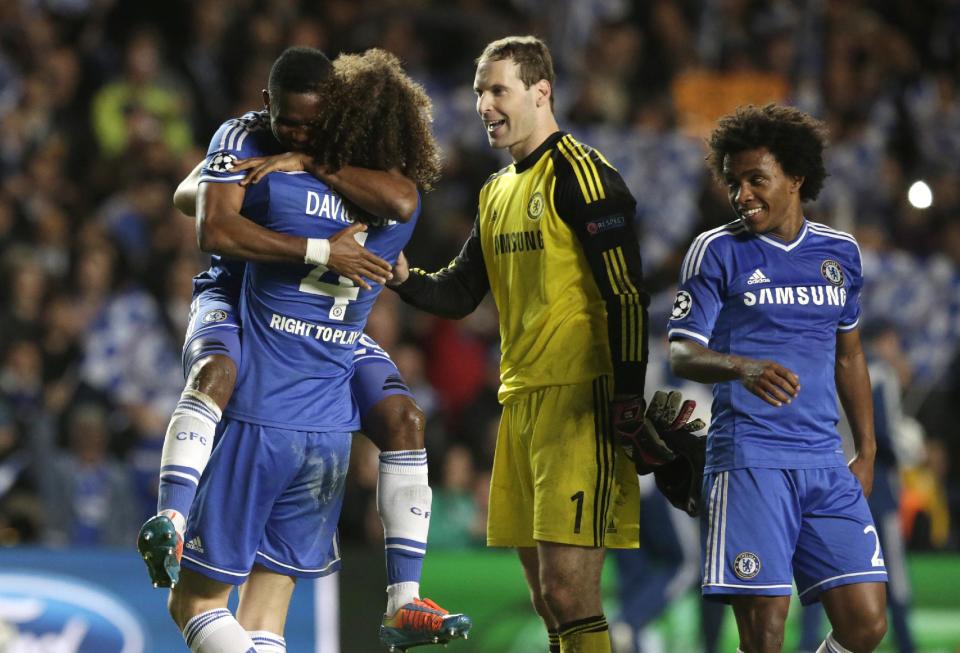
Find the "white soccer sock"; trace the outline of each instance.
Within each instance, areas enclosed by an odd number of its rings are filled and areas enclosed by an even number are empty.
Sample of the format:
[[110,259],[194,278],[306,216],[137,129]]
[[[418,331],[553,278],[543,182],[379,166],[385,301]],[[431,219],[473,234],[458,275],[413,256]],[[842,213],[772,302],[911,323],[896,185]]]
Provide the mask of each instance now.
[[253,642],[257,653],[286,653],[285,639],[278,635],[269,631],[248,631],[248,634]]
[[825,641],[821,644],[816,653],[853,653],[841,645],[835,639],[832,630],[827,635]]
[[419,584],[423,558],[428,537],[432,494],[428,481],[426,449],[418,450],[383,452],[380,457],[377,497],[377,507],[383,525],[387,560],[387,614],[392,615],[401,607],[419,596]]
[[191,653],[257,653],[252,640],[244,629],[236,620],[229,610],[223,608],[207,611],[195,616],[188,621],[182,633]]
[[[221,411],[215,402],[204,393],[191,389],[185,389],[182,394],[166,431],[162,453],[158,507],[158,512],[170,515],[173,511],[187,518],[200,477],[209,459],[217,425],[221,418]],[[185,520],[175,520],[175,524],[181,534]]]

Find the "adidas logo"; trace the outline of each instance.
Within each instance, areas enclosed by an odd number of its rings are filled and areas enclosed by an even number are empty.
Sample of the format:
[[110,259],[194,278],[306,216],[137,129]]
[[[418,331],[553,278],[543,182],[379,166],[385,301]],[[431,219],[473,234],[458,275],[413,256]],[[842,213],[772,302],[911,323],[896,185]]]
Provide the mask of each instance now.
[[770,279],[765,276],[761,270],[758,267],[750,276],[747,281],[747,285],[751,285],[765,283],[769,283]]
[[200,553],[204,553],[204,551],[201,540],[199,536],[197,536],[185,543],[185,548],[196,551]]

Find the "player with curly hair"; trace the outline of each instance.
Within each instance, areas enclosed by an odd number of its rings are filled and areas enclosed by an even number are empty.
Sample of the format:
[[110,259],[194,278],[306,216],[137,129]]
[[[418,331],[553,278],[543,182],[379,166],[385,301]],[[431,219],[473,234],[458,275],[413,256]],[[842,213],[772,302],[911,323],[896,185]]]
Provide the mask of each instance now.
[[[717,180],[725,185],[737,220],[697,236],[682,263],[679,291],[669,320],[670,363],[677,376],[713,385],[712,421],[709,432],[703,496],[707,525],[702,537],[704,597],[732,602],[743,652],[768,653],[781,650],[793,581],[803,604],[821,601],[834,628],[818,651],[834,653],[873,651],[885,635],[886,572],[876,528],[864,497],[871,492],[876,447],[869,376],[859,334],[862,263],[858,244],[852,236],[806,218],[802,204],[817,197],[826,176],[822,155],[827,143],[824,125],[795,108],[771,105],[743,107],[720,120],[709,140],[709,163]],[[848,465],[837,433],[838,395],[851,427],[857,453]]]
[[[372,53],[367,77],[339,75],[318,51],[296,47],[283,53],[271,71],[269,90],[264,92],[265,110],[226,122],[212,139],[207,158],[177,189],[176,203],[186,213],[198,212],[201,246],[218,254],[251,261],[245,273],[243,262],[220,259],[195,281],[197,293],[183,356],[188,385],[165,439],[158,515],[143,526],[138,544],[155,584],[172,587],[171,612],[195,650],[244,650],[251,639],[260,650],[283,651],[281,606],[289,599],[287,575],[318,576],[336,569],[339,553],[314,548],[304,553],[312,562],[291,564],[258,548],[253,558],[210,560],[214,550],[235,551],[238,547],[216,542],[217,529],[202,522],[224,522],[211,498],[234,472],[212,468],[197,485],[211,455],[211,444],[223,410],[228,424],[258,424],[276,427],[279,420],[297,432],[336,420],[336,428],[356,429],[353,409],[365,432],[382,448],[378,497],[387,543],[389,635],[400,644],[443,642],[468,632],[469,618],[448,614],[431,601],[419,599],[419,579],[427,537],[431,499],[423,439],[424,418],[387,353],[360,332],[282,319],[275,312],[270,327],[288,334],[331,334],[324,352],[349,348],[350,365],[340,359],[323,383],[323,396],[340,396],[329,388],[343,389],[341,371],[355,369],[348,387],[353,397],[317,414],[320,401],[297,407],[289,392],[313,361],[309,355],[292,367],[270,356],[270,334],[239,318],[240,279],[256,271],[269,280],[268,269],[305,270],[295,281],[299,301],[331,301],[324,318],[335,326],[352,322],[360,328],[390,265],[370,251],[393,252],[383,239],[410,237],[406,223],[420,213],[416,184],[429,188],[439,173],[439,157],[429,126],[430,100],[396,63]],[[348,112],[364,127],[356,138],[322,143],[331,164],[314,155],[319,125],[332,119],[336,110]],[[384,115],[383,104],[376,111],[357,89],[371,82],[374,71],[380,88],[395,104],[399,120],[375,122],[366,112]],[[330,226],[355,224],[323,238],[306,236],[297,215]],[[231,585],[245,581],[237,622],[224,607]],[[331,485],[327,531],[335,524],[340,500],[336,483]],[[306,202],[293,211],[283,198],[302,197]],[[179,578],[179,550],[185,539],[184,574]],[[271,415],[261,415],[264,395],[271,396]],[[307,175],[268,175],[277,170],[304,170]],[[389,125],[402,131],[399,139],[387,131]],[[235,536],[251,527],[232,525]],[[272,261],[284,266],[257,266]]]

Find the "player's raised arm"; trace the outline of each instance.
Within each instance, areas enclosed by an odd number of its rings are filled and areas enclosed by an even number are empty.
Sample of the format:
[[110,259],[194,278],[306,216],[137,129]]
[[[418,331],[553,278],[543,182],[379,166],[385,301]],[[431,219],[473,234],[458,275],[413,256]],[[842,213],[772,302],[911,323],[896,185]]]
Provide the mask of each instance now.
[[459,255],[445,268],[437,272],[429,273],[417,268],[409,269],[402,252],[397,266],[393,270],[393,279],[386,285],[397,292],[405,302],[419,309],[450,319],[461,319],[476,309],[489,289],[489,282],[481,249],[478,220],[473,228]]
[[839,331],[837,335],[835,377],[837,392],[842,406],[849,422],[856,451],[856,455],[850,464],[851,471],[856,475],[862,486],[865,495],[869,496],[873,483],[873,470],[877,447],[875,437],[873,404],[869,373],[865,355],[862,348],[858,328],[848,331]]
[[377,170],[347,165],[332,173],[324,164],[307,153],[297,152],[289,152],[271,156],[251,158],[237,161],[232,170],[247,170],[247,176],[239,183],[243,186],[258,183],[266,174],[278,171],[305,171],[328,185],[361,209],[377,218],[397,220],[406,223],[413,217],[420,202],[415,183],[406,177],[398,170]]

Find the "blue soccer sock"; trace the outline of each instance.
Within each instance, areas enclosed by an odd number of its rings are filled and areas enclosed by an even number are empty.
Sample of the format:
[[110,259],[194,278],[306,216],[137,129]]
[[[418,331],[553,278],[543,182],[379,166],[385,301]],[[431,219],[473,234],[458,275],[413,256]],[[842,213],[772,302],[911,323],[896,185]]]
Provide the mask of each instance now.
[[204,393],[191,389],[185,389],[175,409],[165,435],[161,463],[158,503],[158,513],[169,514],[174,511],[185,518],[188,514],[196,493],[200,477],[209,459],[216,428],[221,418],[221,411],[215,402]]
[[286,653],[286,646],[284,638],[272,632],[260,630],[261,631],[247,631],[256,648],[256,653]]
[[236,620],[230,611],[224,608],[207,611],[195,616],[188,621],[182,633],[191,653],[258,653],[252,641],[244,629]]
[[419,585],[424,555],[426,551],[432,496],[428,482],[426,449],[385,452],[380,453],[377,504],[384,530],[387,576],[387,614],[392,615],[401,607],[419,596]]

